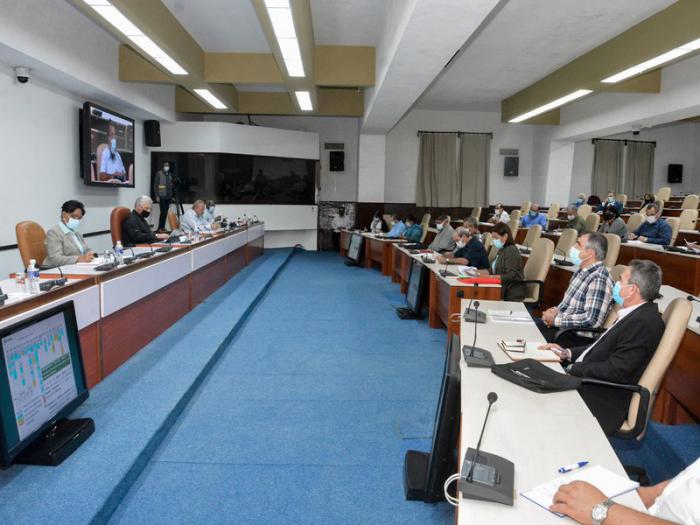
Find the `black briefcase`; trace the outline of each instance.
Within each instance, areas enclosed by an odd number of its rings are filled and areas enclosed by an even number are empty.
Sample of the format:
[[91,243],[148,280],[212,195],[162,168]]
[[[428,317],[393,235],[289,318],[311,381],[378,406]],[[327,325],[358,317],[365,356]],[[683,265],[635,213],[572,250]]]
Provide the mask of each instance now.
[[558,372],[533,359],[525,359],[512,363],[496,365],[492,365],[491,371],[498,376],[506,380],[532,391],[539,393],[547,393],[578,389],[581,384],[581,378]]

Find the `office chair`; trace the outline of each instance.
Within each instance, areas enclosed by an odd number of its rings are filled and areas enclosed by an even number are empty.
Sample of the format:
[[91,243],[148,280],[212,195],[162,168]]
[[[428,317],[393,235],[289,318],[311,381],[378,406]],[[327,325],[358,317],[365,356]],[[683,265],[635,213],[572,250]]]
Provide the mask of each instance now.
[[17,244],[24,267],[28,267],[30,260],[34,259],[37,265],[41,265],[47,254],[45,244],[46,233],[42,226],[35,222],[31,221],[23,221],[16,224],[16,234]]
[[577,209],[577,214],[585,220],[586,217],[591,213],[592,213],[592,206],[589,204],[583,204]]
[[554,249],[554,255],[560,255],[563,259],[559,260],[555,259],[555,262],[559,263],[565,261],[569,256],[569,250],[575,243],[578,237],[578,233],[576,229],[572,228],[565,228],[561,233]]
[[617,200],[622,203],[623,208],[625,207],[628,199],[628,196],[629,195],[620,193],[616,195],[616,200]]
[[549,208],[547,212],[547,218],[548,220],[557,219],[558,217],[558,213],[560,209],[560,207],[558,203],[551,203]]
[[525,215],[530,211],[531,207],[531,201],[524,201],[521,206],[520,213],[521,217]]
[[633,233],[634,231],[638,229],[645,220],[645,216],[641,213],[636,213],[631,215],[627,222],[627,228],[629,233]]
[[620,249],[621,239],[619,235],[609,233],[605,233],[604,236],[606,237],[608,244],[607,248],[606,257],[604,261],[604,265],[608,268],[612,268],[616,264]]
[[666,202],[670,200],[672,194],[671,191],[671,187],[661,187],[656,193],[656,199],[659,200]]
[[697,211],[699,199],[698,195],[690,194],[684,198],[681,207],[684,210],[695,210]]
[[597,213],[589,213],[585,218],[586,228],[585,232],[597,232],[600,222],[600,215]]
[[542,301],[544,282],[550,268],[554,249],[554,243],[549,239],[543,238],[539,238],[532,244],[532,250],[530,254],[523,270],[524,278],[522,281],[514,281],[507,284],[506,290],[516,284],[526,284],[526,291],[525,297],[523,300],[529,310],[539,308]]
[[113,245],[116,245],[117,241],[121,241],[123,238],[122,225],[131,212],[128,207],[115,207],[110,214],[110,231]]
[[180,223],[176,213],[171,210],[169,210],[167,216],[168,222],[169,228],[170,226],[171,231],[174,230],[179,229]]
[[679,230],[695,230],[697,222],[698,216],[698,209],[684,209],[681,213],[679,218],[680,220]]
[[672,232],[671,238],[670,245],[671,246],[675,245],[675,243],[678,233],[680,226],[680,217],[670,217],[665,220],[671,228]]
[[541,225],[533,225],[528,228],[526,235],[522,243],[523,248],[521,248],[521,252],[527,252],[533,245],[535,241],[541,237],[542,229]]
[[480,221],[480,219],[482,208],[481,206],[474,206],[471,211],[471,212],[470,216],[474,218],[478,221]]

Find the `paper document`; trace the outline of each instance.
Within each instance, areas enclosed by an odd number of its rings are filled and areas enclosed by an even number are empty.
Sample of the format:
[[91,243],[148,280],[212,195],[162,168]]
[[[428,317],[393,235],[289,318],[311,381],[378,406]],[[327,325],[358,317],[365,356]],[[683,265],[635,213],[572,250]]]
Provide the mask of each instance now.
[[103,264],[107,262],[105,258],[101,257],[97,257],[88,262],[78,262],[75,264],[82,266],[95,266]]
[[526,312],[515,311],[509,310],[497,310],[489,309],[488,313],[490,320],[496,322],[513,322],[528,323],[532,322],[532,317]]
[[[598,465],[586,467],[556,478],[521,494],[525,498],[548,510],[553,500],[555,494],[561,485],[569,483],[576,480],[585,481],[595,486],[609,498],[614,498],[638,488],[639,484],[623,476],[614,473]],[[558,513],[553,513],[561,517],[564,516]]]
[[517,361],[525,359],[532,359],[543,362],[559,362],[559,358],[557,354],[550,350],[541,350],[537,347],[547,344],[543,341],[528,341],[523,344],[525,345],[510,345],[505,343],[514,343],[502,341],[497,344],[513,361]]
[[460,276],[473,277],[478,275],[478,271],[477,268],[469,266],[459,265],[458,264],[457,269],[458,276]]

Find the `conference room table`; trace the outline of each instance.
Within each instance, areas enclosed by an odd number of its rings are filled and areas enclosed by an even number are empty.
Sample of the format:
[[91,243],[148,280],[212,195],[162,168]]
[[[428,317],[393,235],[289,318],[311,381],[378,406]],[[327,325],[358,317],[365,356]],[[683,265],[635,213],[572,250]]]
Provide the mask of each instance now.
[[[506,525],[570,523],[521,496],[520,493],[561,476],[556,470],[562,466],[585,460],[625,477],[625,472],[617,456],[596,420],[576,391],[542,394],[535,393],[495,376],[488,368],[469,368],[461,356],[461,422],[459,448],[459,465],[460,471],[467,447],[476,448],[488,405],[487,394],[494,391],[499,397],[491,409],[491,413],[483,435],[482,450],[499,455],[513,462],[515,473],[514,481],[515,495],[513,506],[464,498],[459,494],[459,505],[456,511],[458,525],[496,524]],[[509,363],[510,359],[496,344],[501,340],[514,340],[520,338],[533,342],[544,340],[534,323],[494,322],[489,318],[486,323],[478,325],[476,345],[491,352],[496,364]],[[494,301],[482,301],[482,310],[512,310],[518,313],[527,311],[522,303]],[[643,511],[644,505],[635,490],[614,499],[619,503]],[[472,345],[475,324],[462,321],[460,327],[461,345]],[[550,368],[562,370],[558,363],[546,363]],[[468,307],[468,300],[461,300],[462,311]]]
[[[261,254],[264,249],[264,224],[256,224],[213,235],[188,245],[175,245],[167,254],[153,251],[163,245],[141,246],[133,248],[133,255],[153,253],[150,258],[140,258],[128,265],[122,265],[110,271],[98,272],[93,264],[75,264],[40,272],[41,280],[55,279],[63,275],[68,278],[68,285],[35,295],[21,293],[13,279],[1,282],[2,289],[11,292],[10,299],[0,310],[0,328],[9,325],[67,301],[74,301],[88,386],[92,387],[116,369],[129,358],[182,317]],[[127,249],[125,255],[132,256],[132,249]]]
[[365,239],[364,246],[364,260],[366,268],[372,268],[374,264],[378,265],[384,276],[392,276],[393,260],[392,245],[398,242],[405,242],[405,240],[396,238],[392,239],[363,231],[362,235]]

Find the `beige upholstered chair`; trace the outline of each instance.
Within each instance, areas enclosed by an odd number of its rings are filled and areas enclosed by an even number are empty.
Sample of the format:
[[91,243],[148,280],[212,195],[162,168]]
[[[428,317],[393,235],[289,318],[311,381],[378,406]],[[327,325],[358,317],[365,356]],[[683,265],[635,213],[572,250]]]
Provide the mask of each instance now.
[[563,257],[563,261],[568,258],[570,249],[575,243],[578,237],[578,232],[573,228],[567,228],[563,229],[554,249],[554,253],[555,257],[558,255]]
[[670,217],[666,218],[666,222],[671,226],[672,234],[670,244],[672,246],[674,245],[680,228],[680,217]]
[[45,244],[46,234],[44,228],[36,222],[30,221],[23,221],[16,224],[16,237],[18,248],[24,267],[28,266],[31,259],[35,260],[37,265],[41,265],[47,254]]
[[621,241],[620,235],[608,233],[603,234],[607,240],[607,248],[606,257],[604,261],[604,265],[608,268],[613,268],[616,264],[620,249]]
[[488,254],[490,250],[492,238],[492,236],[491,232],[487,232],[483,234],[482,238],[482,242],[485,249],[487,253]]
[[612,278],[614,282],[617,282],[621,277],[622,273],[627,269],[627,265],[619,264],[614,265],[610,270],[611,279]]
[[662,200],[665,202],[669,201],[671,197],[671,187],[661,187],[656,193],[656,199],[658,200]]
[[538,238],[532,246],[532,250],[528,258],[523,270],[526,287],[526,294],[523,302],[535,305],[540,305],[544,283],[551,265],[554,248],[554,243],[550,239],[542,238]]
[[582,204],[578,209],[577,214],[581,217],[585,219],[592,211],[592,206],[588,204]]
[[629,233],[633,233],[634,231],[638,229],[645,220],[645,216],[641,213],[636,213],[631,215],[627,222],[627,229]]
[[517,235],[520,222],[520,210],[514,210],[510,215],[510,220],[508,224],[514,239]]
[[521,206],[520,212],[521,216],[523,216],[527,214],[530,210],[531,206],[531,201],[524,201]]
[[625,207],[628,199],[628,195],[626,194],[617,194],[616,197],[617,200],[622,203],[623,207]]
[[470,216],[475,218],[478,222],[480,219],[482,208],[481,206],[474,206],[472,208]]
[[420,243],[424,243],[428,233],[430,220],[431,218],[431,214],[426,212],[423,216],[420,224],[422,231],[420,242]]
[[560,207],[558,203],[551,203],[547,213],[547,219],[549,220],[556,219],[558,218],[558,214]]
[[534,225],[528,228],[527,233],[523,241],[522,245],[527,248],[531,248],[535,242],[537,240],[541,237],[542,229],[541,225]]
[[597,232],[600,222],[600,215],[597,213],[591,213],[585,217],[586,227],[586,232]]
[[383,214],[382,217],[384,221],[388,226],[389,224],[389,228],[391,228],[392,215],[390,214]]
[[679,230],[695,230],[699,213],[697,209],[684,209],[681,213],[679,219],[680,219],[680,223]]
[[685,210],[689,209],[692,210],[697,210],[698,206],[699,199],[698,195],[690,194],[685,197],[682,203],[681,208]]

